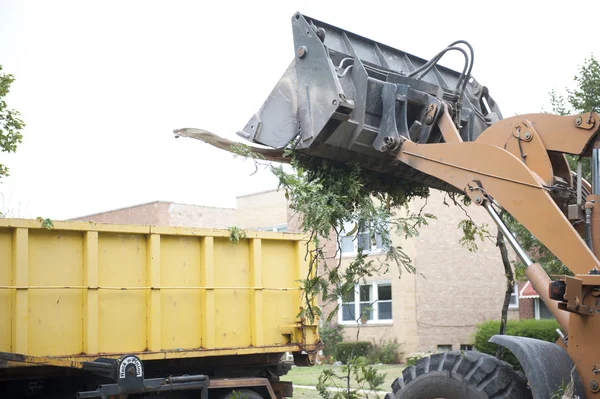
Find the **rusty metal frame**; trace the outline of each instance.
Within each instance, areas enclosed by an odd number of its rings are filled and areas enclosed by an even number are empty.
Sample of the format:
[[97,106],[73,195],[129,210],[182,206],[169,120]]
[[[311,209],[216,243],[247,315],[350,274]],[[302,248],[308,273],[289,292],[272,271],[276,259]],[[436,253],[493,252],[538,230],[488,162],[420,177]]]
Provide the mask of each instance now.
[[[241,348],[199,349],[183,351],[174,350],[137,352],[129,353],[138,357],[142,360],[158,360],[171,359],[198,358],[212,356],[267,354],[272,353],[295,352],[306,351],[310,353],[316,353],[320,344],[303,344],[302,347],[297,344],[292,345],[268,346]],[[63,356],[33,356],[7,352],[0,352],[0,360],[6,361],[11,366],[18,363],[32,365],[64,367],[82,369],[83,363],[92,361],[100,355],[98,354]],[[103,357],[115,359],[122,355],[117,353],[102,353]]]

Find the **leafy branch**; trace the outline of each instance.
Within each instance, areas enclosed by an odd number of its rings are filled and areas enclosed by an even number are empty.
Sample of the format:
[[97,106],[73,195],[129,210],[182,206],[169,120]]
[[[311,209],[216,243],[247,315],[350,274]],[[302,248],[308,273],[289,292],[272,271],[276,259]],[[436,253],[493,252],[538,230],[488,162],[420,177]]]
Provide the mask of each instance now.
[[[2,72],[2,67],[0,64],[0,152],[14,153],[17,149],[17,145],[22,142],[22,135],[21,131],[25,128],[25,124],[20,118],[20,113],[14,109],[10,109],[4,99],[9,93],[11,84],[15,81],[13,75]],[[9,168],[0,163],[0,178],[9,175]]]
[[234,244],[239,244],[240,240],[243,239],[247,238],[247,232],[243,230],[236,226],[229,226],[228,229],[230,233],[229,240]]

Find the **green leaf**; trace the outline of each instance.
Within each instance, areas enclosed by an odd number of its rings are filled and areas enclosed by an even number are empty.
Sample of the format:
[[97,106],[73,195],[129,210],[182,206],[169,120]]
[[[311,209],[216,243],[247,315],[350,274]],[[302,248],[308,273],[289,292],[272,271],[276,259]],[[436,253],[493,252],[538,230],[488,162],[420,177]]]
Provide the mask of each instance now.
[[232,226],[228,227],[230,234],[229,238],[233,245],[234,244],[239,244],[239,243],[241,239],[246,239],[247,235],[246,231],[243,230],[236,226]]
[[[13,75],[2,72],[2,65],[0,65],[0,152],[14,153],[19,145],[22,141],[22,131],[26,124],[21,120],[19,112],[13,109],[10,109],[4,99],[10,91],[10,87],[14,80]],[[0,178],[4,177],[9,175],[9,169],[4,165],[0,164]]]

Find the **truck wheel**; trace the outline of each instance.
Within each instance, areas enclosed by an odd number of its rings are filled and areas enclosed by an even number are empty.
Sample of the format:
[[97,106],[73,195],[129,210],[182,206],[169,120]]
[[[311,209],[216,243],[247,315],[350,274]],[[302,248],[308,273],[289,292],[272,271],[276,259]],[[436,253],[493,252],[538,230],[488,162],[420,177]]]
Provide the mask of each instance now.
[[434,398],[457,399],[485,399],[492,398],[531,399],[532,395],[522,374],[515,372],[511,365],[492,356],[474,351],[453,351],[445,353],[435,354],[429,357],[419,359],[416,364],[403,370],[403,376],[395,380],[392,385],[393,395],[388,394],[387,398],[396,399],[427,399]]

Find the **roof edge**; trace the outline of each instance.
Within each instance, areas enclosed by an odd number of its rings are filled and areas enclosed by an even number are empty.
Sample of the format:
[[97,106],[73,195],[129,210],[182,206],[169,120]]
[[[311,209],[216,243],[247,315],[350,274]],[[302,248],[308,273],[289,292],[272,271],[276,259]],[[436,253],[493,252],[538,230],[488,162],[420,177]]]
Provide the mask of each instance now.
[[235,210],[236,208],[209,206],[197,204],[192,204],[175,202],[171,201],[155,200],[156,201],[147,202],[134,205],[117,208],[85,215],[67,219],[64,220],[71,221],[75,221],[90,217],[108,214],[129,209],[137,208],[153,204],[165,203],[171,205],[180,205],[197,207],[217,209],[228,210]]

